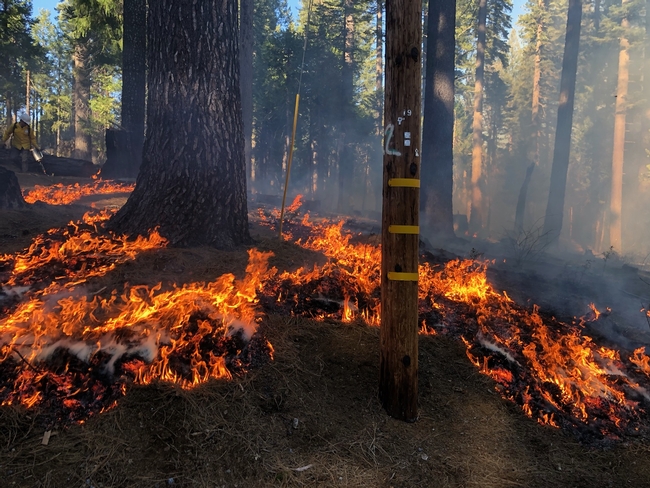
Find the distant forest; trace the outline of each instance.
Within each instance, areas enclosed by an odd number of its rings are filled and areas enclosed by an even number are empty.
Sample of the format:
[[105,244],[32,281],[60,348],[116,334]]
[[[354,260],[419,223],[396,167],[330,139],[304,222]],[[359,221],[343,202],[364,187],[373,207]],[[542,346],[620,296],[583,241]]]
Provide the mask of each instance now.
[[[650,60],[650,3],[637,0],[536,0],[528,2],[517,26],[513,26],[511,0],[443,0],[423,3],[423,63],[427,60],[429,10],[455,6],[455,92],[453,100],[453,211],[456,236],[511,240],[514,246],[537,245],[548,231],[549,194],[558,137],[569,135],[563,130],[556,133],[561,95],[568,11],[573,7],[579,43],[571,124],[569,163],[560,207],[562,214],[560,243],[566,249],[599,253],[616,252],[642,263],[650,252]],[[296,18],[283,0],[241,1],[240,23],[251,22],[250,39],[241,38],[240,54],[252,53],[252,70],[242,66],[241,75],[248,193],[280,195],[283,186],[295,99],[300,81],[301,98],[290,191],[320,202],[321,210],[376,216],[381,210],[382,144],[384,135],[383,84],[384,1],[305,0]],[[122,67],[133,44],[123,42],[124,21],[141,0],[64,0],[53,13],[33,12],[30,0],[1,0],[0,13],[0,109],[8,125],[22,112],[28,111],[41,146],[53,154],[92,160],[99,165],[106,159],[105,129],[127,127],[122,100]],[[252,94],[242,88],[252,80]],[[424,125],[437,123],[425,116]],[[176,124],[185,124],[182,113]]]

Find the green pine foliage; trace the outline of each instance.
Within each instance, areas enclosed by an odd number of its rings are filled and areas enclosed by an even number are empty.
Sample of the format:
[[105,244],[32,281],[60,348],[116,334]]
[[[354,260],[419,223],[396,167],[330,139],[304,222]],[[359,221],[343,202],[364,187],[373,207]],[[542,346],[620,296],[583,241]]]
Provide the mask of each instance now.
[[[374,131],[376,98],[374,91],[375,9],[376,3],[354,2],[355,43],[353,74],[354,81],[353,100],[346,100],[342,86],[344,35],[344,11],[342,2],[333,0],[313,1],[307,24],[309,2],[305,1],[298,20],[291,19],[285,4],[271,0],[257,2],[255,11],[254,70],[254,121],[252,189],[257,192],[279,194],[283,189],[296,95],[300,79],[300,109],[294,156],[291,171],[290,194],[301,193],[318,200],[333,208],[338,184],[337,175],[342,147],[343,113],[352,118],[353,134],[346,134],[346,139],[353,141],[354,179],[372,189],[370,178],[380,179],[381,161],[381,141]],[[363,191],[354,199],[353,206],[356,210],[376,205],[376,195]],[[302,65],[305,32],[307,41]]]
[[38,100],[39,114],[38,113],[39,124],[38,136],[41,146],[59,154],[69,153],[70,148],[65,150],[65,141],[71,138],[70,132],[72,108],[71,93],[71,46],[68,40],[58,25],[51,22],[49,12],[41,11],[35,22],[33,31],[36,41],[47,53],[45,60],[38,71],[33,77],[33,91]]
[[[286,0],[256,0],[254,8],[253,148],[249,188],[255,193],[281,195],[284,185],[296,94],[300,90],[300,107],[289,189],[290,198],[298,192],[321,203],[321,210],[335,210],[342,200],[348,202],[347,213],[380,211],[382,162],[381,105],[383,90],[376,85],[377,8],[385,2],[364,0],[347,4],[353,17],[352,90],[345,83],[346,2],[342,0],[304,0],[299,14],[292,14]],[[620,35],[630,40],[630,53],[623,212],[624,240],[641,253],[650,251],[650,172],[650,80],[646,0],[584,0],[563,237],[577,249],[608,249],[607,228]],[[512,230],[518,193],[530,161],[538,160],[528,192],[524,228],[539,226],[547,203],[554,142],[568,0],[529,0],[521,17],[511,19],[512,0],[488,0],[483,119],[485,204],[490,236],[497,240]],[[31,110],[42,145],[69,156],[72,134],[72,53],[77,42],[88,46],[91,83],[91,130],[96,160],[102,161],[103,129],[119,123],[122,2],[109,0],[63,0],[59,5],[56,23],[45,13],[33,14],[30,0],[6,0],[0,14],[0,105],[5,119],[25,108],[26,72],[31,71]],[[466,214],[470,195],[473,102],[476,55],[477,0],[457,0],[456,25],[456,86],[454,140],[454,212]],[[539,124],[532,123],[532,103],[534,62],[540,47]],[[339,168],[346,168],[354,194],[339,199]],[[623,16],[630,22],[625,33],[621,28]],[[426,25],[427,1],[422,22]]]
[[0,107],[3,111],[7,122],[14,120],[13,115],[18,112],[25,100],[26,82],[25,71],[35,69],[42,60],[44,54],[42,49],[35,41],[32,30],[34,22],[32,15],[32,6],[30,0],[5,0],[0,8],[0,68],[0,92],[2,100]]

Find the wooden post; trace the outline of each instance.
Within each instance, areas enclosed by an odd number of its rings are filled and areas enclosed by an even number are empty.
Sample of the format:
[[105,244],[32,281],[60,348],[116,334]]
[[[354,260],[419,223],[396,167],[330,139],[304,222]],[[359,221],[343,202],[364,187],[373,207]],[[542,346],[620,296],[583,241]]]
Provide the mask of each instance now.
[[418,270],[421,100],[421,50],[421,0],[386,0],[386,65],[384,117],[384,162],[383,185],[381,318],[380,351],[380,376],[379,395],[385,409],[392,417],[407,421],[417,421],[418,321]]

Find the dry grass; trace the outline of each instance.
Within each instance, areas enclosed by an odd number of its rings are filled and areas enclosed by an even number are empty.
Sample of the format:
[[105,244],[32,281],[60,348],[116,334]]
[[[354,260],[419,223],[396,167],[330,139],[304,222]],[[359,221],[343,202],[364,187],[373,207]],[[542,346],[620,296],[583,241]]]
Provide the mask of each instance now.
[[[363,325],[272,315],[265,318],[260,330],[275,347],[275,360],[230,382],[214,381],[188,392],[163,384],[131,388],[118,407],[81,425],[59,428],[46,446],[41,443],[45,429],[41,413],[0,407],[0,486],[12,487],[218,487],[222,486],[325,487],[589,487],[650,486],[650,447],[645,439],[629,439],[607,450],[580,445],[567,434],[527,419],[519,408],[497,396],[491,381],[478,373],[466,358],[463,346],[446,336],[421,336],[419,361],[420,419],[411,425],[388,418],[378,402],[379,330]],[[130,283],[209,281],[227,271],[242,275],[247,259],[245,250],[225,254],[211,249],[167,250],[142,255],[134,262],[120,266],[112,275],[88,283],[91,289]],[[294,268],[322,258],[277,240],[257,229],[258,248],[276,253],[271,263],[281,269]],[[0,244],[3,253],[15,247],[14,240]],[[19,230],[24,222],[13,225]]]
[[420,347],[420,420],[409,425],[387,417],[376,399],[378,370],[378,330],[360,325],[325,323],[271,315],[265,323],[263,332],[276,347],[276,360],[229,383],[215,381],[189,392],[162,385],[133,388],[115,410],[58,432],[46,447],[40,444],[44,432],[36,415],[10,408],[0,409],[0,470],[7,486],[42,487],[92,486],[98,487],[227,486],[267,486],[290,487],[324,486],[465,487],[581,487],[633,485],[646,487],[650,474],[648,445],[632,441],[606,451],[581,446],[557,430],[540,426],[495,394],[491,384],[468,363],[459,344],[445,337],[422,337]]

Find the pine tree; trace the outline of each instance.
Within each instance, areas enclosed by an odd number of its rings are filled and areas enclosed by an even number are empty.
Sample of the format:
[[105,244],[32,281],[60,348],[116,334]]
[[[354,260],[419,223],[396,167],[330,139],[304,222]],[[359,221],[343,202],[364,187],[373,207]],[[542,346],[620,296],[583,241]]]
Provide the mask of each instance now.
[[574,106],[574,99],[581,27],[582,7],[581,0],[569,0],[569,6],[567,18],[567,27],[560,93],[554,152],[548,203],[544,223],[544,234],[549,243],[557,243],[563,223],[567,176],[571,143],[571,137]]
[[42,58],[44,53],[35,42],[32,32],[33,21],[31,17],[32,9],[30,0],[3,0],[0,9],[0,67],[0,96],[4,98],[5,115],[8,124],[13,121],[13,116],[18,113],[18,109],[23,105],[25,91],[26,70],[34,68]]
[[239,78],[237,0],[192,3],[184,0],[160,0],[150,4],[148,28],[148,56],[149,74],[147,112],[147,128],[142,165],[134,191],[127,202],[109,223],[113,230],[131,235],[144,234],[156,227],[174,245],[185,246],[208,245],[225,249],[248,243],[250,239],[248,230],[243,130]]
[[433,239],[447,239],[454,236],[452,203],[454,104],[454,65],[455,43],[455,20],[456,4],[455,0],[429,0],[427,36],[427,50],[424,101],[424,111],[422,145],[421,190],[421,228],[429,232],[424,235]]
[[120,50],[119,43],[122,37],[121,4],[108,0],[66,0],[58,6],[61,13],[60,22],[73,47],[73,86],[74,156],[81,159],[91,160],[92,156],[92,113],[90,104],[93,66],[118,65]]

